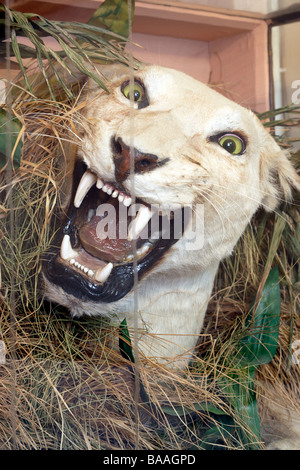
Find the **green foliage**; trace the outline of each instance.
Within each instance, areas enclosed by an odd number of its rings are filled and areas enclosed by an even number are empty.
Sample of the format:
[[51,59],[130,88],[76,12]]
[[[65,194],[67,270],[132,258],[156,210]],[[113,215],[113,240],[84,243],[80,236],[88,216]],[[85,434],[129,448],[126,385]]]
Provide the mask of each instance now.
[[132,348],[129,331],[128,330],[126,318],[120,323],[120,329],[119,348],[122,356],[126,359],[133,363],[135,362],[133,353]]
[[269,363],[275,354],[278,342],[278,336],[280,315],[281,301],[278,274],[278,267],[276,266],[270,272],[259,299],[254,298],[247,320],[247,333],[240,341],[241,346],[238,357],[239,363],[241,367],[256,366]]
[[23,127],[21,122],[15,117],[3,109],[0,108],[0,170],[5,167],[7,163],[10,156],[12,157],[12,164],[15,169],[20,166],[21,155],[22,149],[22,131]]
[[[228,369],[228,374],[221,379],[220,383],[220,387],[225,394],[243,424],[237,431],[245,445],[247,449],[256,449],[260,440],[260,427],[255,390],[255,374],[256,368],[260,365],[269,363],[275,355],[278,343],[279,324],[281,307],[278,267],[276,265],[270,272],[259,297],[253,300],[249,313],[246,320],[245,333],[242,337],[237,346],[237,353]],[[256,436],[256,443],[253,439],[253,435]]]
[[[255,389],[255,371],[259,365],[269,363],[274,356],[277,348],[278,340],[279,322],[281,305],[278,269],[276,265],[270,272],[259,296],[255,296],[246,320],[244,333],[237,345],[235,356],[227,358],[228,363],[227,374],[217,379],[219,389],[229,404],[232,411],[229,415],[227,410],[222,409],[211,403],[205,402],[194,403],[192,407],[182,406],[161,405],[161,409],[166,416],[184,419],[196,411],[205,413],[213,418],[213,424],[203,430],[203,426],[199,430],[199,441],[193,445],[199,448],[212,450],[223,445],[225,440],[237,443],[241,448],[250,449],[260,449],[260,426]],[[120,325],[120,349],[122,356],[134,364],[134,356],[125,318]]]
[[128,15],[129,11],[128,4],[127,0],[105,0],[103,4],[98,8],[88,22],[89,25],[93,25],[99,27],[103,27],[108,30],[117,34],[124,38],[129,38],[129,25],[133,23],[134,11],[134,2],[135,1],[131,0],[130,4],[131,12],[131,18],[129,19]]

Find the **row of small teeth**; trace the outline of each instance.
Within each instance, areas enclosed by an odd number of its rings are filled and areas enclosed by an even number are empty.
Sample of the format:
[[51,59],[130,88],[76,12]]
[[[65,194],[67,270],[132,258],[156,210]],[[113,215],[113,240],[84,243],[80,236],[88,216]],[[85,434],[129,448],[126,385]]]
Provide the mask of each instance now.
[[[83,175],[78,186],[74,200],[74,207],[79,208],[84,198],[90,189],[96,184],[96,187],[115,198],[119,197],[118,198],[119,202],[122,202],[128,208],[132,203],[131,197],[121,192],[114,188],[111,184],[105,183],[93,173],[87,170]],[[128,242],[136,239],[143,229],[147,224],[153,215],[153,212],[146,206],[142,205],[139,210],[135,218],[130,225],[130,228],[128,234]]]
[[[84,273],[89,277],[99,282],[104,283],[108,278],[113,268],[113,263],[108,263],[103,267],[95,271],[83,265],[76,260],[78,253],[72,248],[70,239],[70,235],[64,235],[62,242],[60,251],[60,255],[62,259],[69,262],[69,264],[75,267]],[[147,253],[150,249],[152,245],[150,242],[146,242],[143,246],[136,251],[136,255],[138,258]],[[126,257],[124,261],[130,262],[134,260],[134,255],[131,254]]]
[[107,280],[113,268],[113,263],[107,263],[104,267],[100,268],[95,271],[79,263],[76,259],[79,253],[74,250],[71,245],[70,236],[68,235],[64,235],[61,246],[60,251],[60,255],[63,260],[67,261],[85,274],[92,279],[98,282],[103,283]]
[[119,191],[112,185],[108,183],[105,183],[99,178],[94,174],[88,170],[87,170],[82,177],[77,189],[76,194],[74,200],[74,207],[79,208],[84,198],[90,189],[96,184],[96,187],[114,198],[118,198],[119,202],[123,203],[128,208],[132,203],[132,198],[124,193]]
[[119,202],[123,203],[125,207],[129,207],[132,203],[132,198],[121,192],[120,192],[111,185],[107,183],[105,184],[98,178],[97,180],[96,187],[109,195],[110,195],[114,198],[118,198]]
[[79,263],[73,258],[72,257],[69,261],[70,265],[73,265],[85,273],[90,277],[92,278],[94,276],[95,272],[92,270]]

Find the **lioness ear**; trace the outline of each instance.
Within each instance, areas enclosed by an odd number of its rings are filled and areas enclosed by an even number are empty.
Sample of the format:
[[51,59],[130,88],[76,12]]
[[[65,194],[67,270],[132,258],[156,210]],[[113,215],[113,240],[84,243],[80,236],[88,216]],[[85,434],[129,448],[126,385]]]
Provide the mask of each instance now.
[[262,149],[260,159],[260,180],[262,195],[262,203],[265,210],[270,211],[274,210],[282,200],[288,201],[292,199],[292,189],[300,190],[300,178],[290,161],[290,156],[288,151],[281,149],[271,135],[263,128],[261,131],[263,134]]

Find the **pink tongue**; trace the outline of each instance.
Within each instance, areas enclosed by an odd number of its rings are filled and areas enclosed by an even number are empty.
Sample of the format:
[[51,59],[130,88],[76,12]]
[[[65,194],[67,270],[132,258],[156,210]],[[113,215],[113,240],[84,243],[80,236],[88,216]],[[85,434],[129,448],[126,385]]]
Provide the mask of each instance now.
[[90,222],[83,226],[79,231],[79,236],[84,249],[92,255],[105,261],[114,262],[120,262],[129,256],[133,251],[133,242],[129,242],[126,238],[118,238],[118,234],[127,234],[128,221],[127,220],[112,220],[109,225],[109,219],[108,219],[95,215]]

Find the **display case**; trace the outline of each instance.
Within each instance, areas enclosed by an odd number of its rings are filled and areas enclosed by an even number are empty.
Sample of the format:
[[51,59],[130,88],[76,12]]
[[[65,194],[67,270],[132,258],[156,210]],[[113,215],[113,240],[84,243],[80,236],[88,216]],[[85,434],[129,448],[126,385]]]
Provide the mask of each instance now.
[[[146,62],[175,68],[183,71],[204,82],[216,87],[222,93],[234,100],[258,112],[265,111],[274,105],[274,95],[277,95],[277,101],[280,106],[281,80],[280,47],[278,35],[272,38],[272,26],[284,23],[298,21],[300,8],[291,1],[280,1],[252,2],[226,0],[221,2],[217,0],[196,0],[196,2],[148,0],[136,2],[132,39],[137,45],[133,47],[133,53],[139,59]],[[35,1],[18,0],[9,2],[11,7],[24,12],[36,12],[50,19],[86,22],[99,5],[99,0],[59,0]]]

